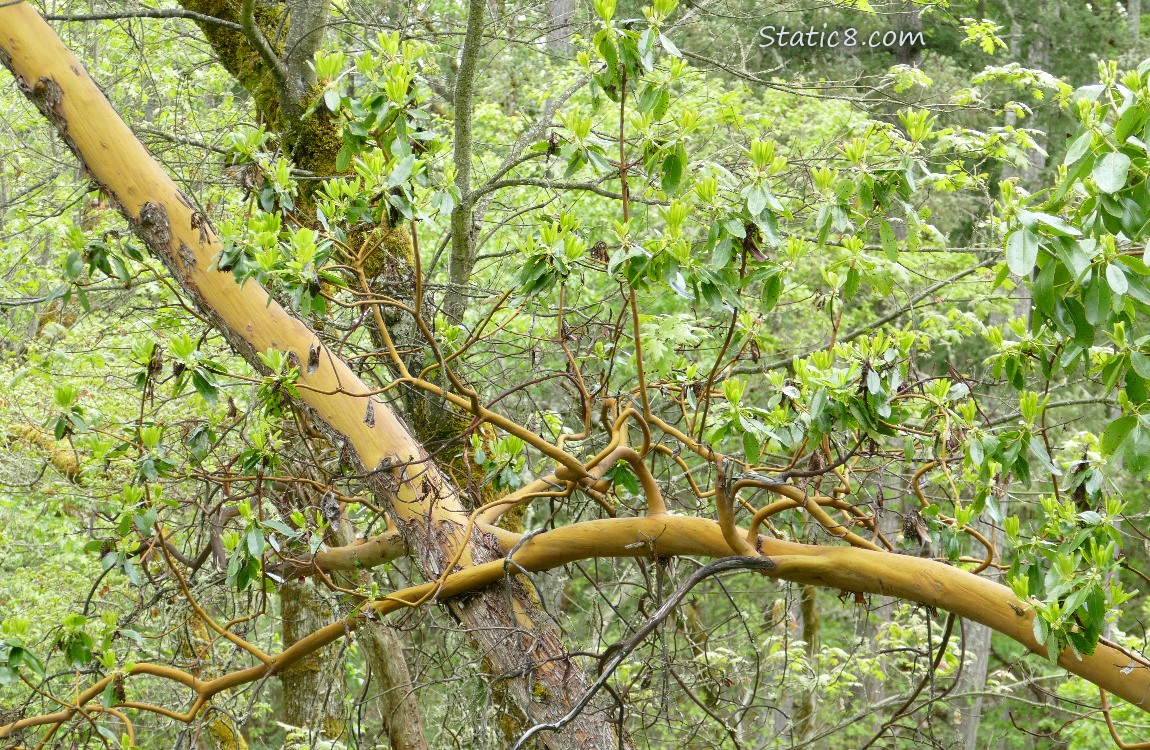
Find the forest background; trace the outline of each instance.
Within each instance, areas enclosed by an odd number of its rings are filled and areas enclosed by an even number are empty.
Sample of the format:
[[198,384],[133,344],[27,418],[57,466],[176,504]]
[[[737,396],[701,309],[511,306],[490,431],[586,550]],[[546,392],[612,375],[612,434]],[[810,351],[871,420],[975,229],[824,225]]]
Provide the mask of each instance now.
[[[190,0],[178,3],[0,3],[0,174],[0,743],[7,747],[729,747],[1127,748],[1148,735],[1146,638],[1150,445],[1150,277],[1145,240],[1150,222],[1150,68],[1140,2],[629,2]],[[781,27],[896,41],[875,47],[764,44]]]

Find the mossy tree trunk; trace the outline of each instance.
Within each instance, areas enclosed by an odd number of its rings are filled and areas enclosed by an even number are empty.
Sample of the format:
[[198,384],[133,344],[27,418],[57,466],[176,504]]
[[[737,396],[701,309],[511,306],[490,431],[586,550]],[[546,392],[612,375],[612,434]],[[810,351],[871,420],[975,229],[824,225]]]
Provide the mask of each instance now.
[[[321,735],[325,740],[346,742],[346,726],[344,700],[346,693],[342,653],[345,643],[335,643],[318,650],[280,674],[282,689],[282,710],[284,723],[304,729],[311,735]],[[295,643],[336,618],[337,614],[332,595],[311,578],[285,582],[280,588],[282,635],[285,645]]]
[[[336,161],[342,142],[338,122],[325,106],[303,116],[319,92],[310,63],[319,47],[328,17],[328,3],[303,0],[282,0],[253,6],[253,33],[261,34],[274,58],[260,53],[250,35],[231,27],[197,20],[198,25],[222,65],[252,97],[256,116],[270,131],[279,135],[284,152],[290,156],[296,167],[320,178],[337,174]],[[419,440],[431,448],[457,481],[469,475],[482,477],[482,471],[476,464],[469,464],[461,445],[471,418],[444,402],[415,389],[405,389],[402,405],[405,419]],[[415,269],[413,239],[406,225],[367,227],[348,244],[357,246],[363,242],[368,249],[362,268],[373,292],[391,296],[415,309]],[[390,334],[400,350],[405,352],[409,370],[422,371],[426,346],[414,322],[404,315],[384,313]],[[181,7],[234,24],[241,24],[244,0],[180,0]],[[297,203],[296,219],[315,224],[311,196],[320,181],[308,180]],[[475,260],[465,252],[465,261],[453,260],[452,273],[468,279]],[[468,300],[462,294],[443,301],[459,317],[465,312]],[[465,208],[457,207],[455,214],[470,216],[470,204]],[[470,151],[456,157],[469,163]],[[380,332],[372,332],[381,345]]]
[[816,699],[818,691],[818,662],[820,622],[816,596],[817,590],[813,585],[803,585],[800,590],[800,611],[805,657],[816,678],[810,688],[803,695],[795,717],[795,740],[800,742],[808,740],[813,734],[816,724]]

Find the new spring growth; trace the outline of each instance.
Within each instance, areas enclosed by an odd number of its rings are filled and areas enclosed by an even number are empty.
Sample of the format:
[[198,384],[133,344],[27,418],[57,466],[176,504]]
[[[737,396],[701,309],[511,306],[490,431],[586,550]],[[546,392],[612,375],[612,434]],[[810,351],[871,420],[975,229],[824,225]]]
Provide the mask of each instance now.
[[861,166],[865,159],[870,148],[868,142],[861,138],[852,138],[843,145],[840,150],[847,160],[856,165]]
[[685,133],[689,133],[695,130],[699,124],[699,115],[696,109],[690,108],[685,108],[678,113],[676,120],[681,132]]
[[591,133],[592,121],[590,117],[581,113],[571,113],[571,114],[559,113],[559,121],[569,130],[577,142],[581,145]]
[[717,195],[718,187],[718,182],[715,177],[711,176],[698,180],[695,185],[695,191],[701,201],[705,204],[713,204]]
[[669,206],[662,213],[663,217],[667,224],[667,234],[674,237],[681,235],[683,224],[689,213],[689,208],[683,201],[677,200],[673,200]]
[[812,175],[817,190],[821,193],[827,193],[837,181],[839,175],[838,170],[833,170],[826,167],[818,167],[812,170]]
[[340,51],[322,52],[316,55],[313,65],[316,75],[318,79],[335,79],[343,69],[345,60],[344,52]]
[[378,35],[377,40],[381,50],[391,58],[395,58],[398,55],[400,46],[400,36],[398,31],[390,33],[383,32]]
[[642,10],[650,25],[657,27],[659,24],[673,13],[677,6],[679,0],[655,0],[652,6],[644,6]]
[[925,110],[903,110],[898,114],[911,141],[916,144],[923,142],[929,137],[937,118]]
[[1040,400],[1039,393],[1030,391],[1022,391],[1019,397],[1019,409],[1025,423],[1028,428],[1034,428],[1038,423],[1049,397],[1044,398]]
[[775,142],[771,140],[763,141],[756,139],[752,141],[750,148],[750,157],[755,166],[760,172],[765,171],[774,159],[776,146]]

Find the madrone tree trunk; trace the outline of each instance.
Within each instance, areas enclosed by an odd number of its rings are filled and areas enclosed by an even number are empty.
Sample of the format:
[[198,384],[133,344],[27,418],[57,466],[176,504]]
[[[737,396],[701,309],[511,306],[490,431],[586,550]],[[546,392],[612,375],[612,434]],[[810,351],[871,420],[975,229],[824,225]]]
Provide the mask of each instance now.
[[[257,283],[237,284],[231,274],[212,270],[212,261],[220,249],[212,223],[174,183],[142,146],[77,60],[30,4],[0,6],[0,61],[13,72],[23,92],[37,105],[101,189],[108,195],[200,312],[255,370],[265,371],[257,354],[272,349],[287,352],[300,369],[301,409],[334,445],[345,446],[379,502],[388,504],[417,564],[427,579],[437,579],[462,547],[459,565],[464,567],[500,559],[504,553],[494,539],[477,531],[465,536],[468,514],[457,490],[383,400],[369,394],[371,389],[301,321],[289,314]],[[551,723],[566,714],[588,687],[587,678],[567,654],[552,626],[522,583],[510,577],[505,583],[448,604],[478,651],[507,688],[508,695],[531,723]],[[550,748],[616,748],[620,744],[606,713],[591,707],[559,733],[545,735],[543,743]]]
[[[184,8],[227,23],[196,20],[219,62],[250,95],[257,117],[275,134],[297,167],[318,176],[333,175],[342,142],[336,118],[324,107],[308,109],[318,90],[311,65],[324,37],[329,13],[327,0],[281,0],[253,5],[248,25],[244,23],[244,0],[179,0]],[[390,682],[410,675],[400,636],[394,632],[382,633],[373,628],[364,649],[385,716],[391,716],[387,729],[394,748],[417,748],[425,745],[424,731],[410,682]],[[421,444],[433,448],[453,478],[483,475],[482,467],[472,465],[462,448],[461,432],[469,426],[471,417],[416,389],[404,389],[401,407],[406,421]],[[374,228],[376,248],[362,266],[372,290],[412,303],[415,294],[413,241],[403,224]],[[317,710],[291,714],[289,722],[325,732],[335,726],[319,704],[291,697],[294,692],[308,695],[309,676],[291,672],[281,675],[285,710],[313,707]],[[408,368],[420,372],[425,345],[409,315],[382,313],[392,339],[406,354]],[[302,618],[307,607],[316,607],[311,620],[332,608],[333,595],[287,586],[280,594],[292,611]],[[305,182],[299,200],[300,215],[315,214],[307,210],[319,181]],[[324,663],[319,677],[342,681],[342,663]],[[455,118],[457,133],[470,132],[469,103]],[[467,56],[474,58],[482,39],[469,37]],[[381,350],[383,336],[371,320],[367,325]],[[284,644],[293,644],[295,630],[286,626]],[[455,272],[466,277],[471,265],[457,266]],[[466,307],[466,296],[458,296],[458,314]],[[469,165],[470,151],[459,157]],[[495,499],[482,492],[484,501]]]
[[[316,80],[312,63],[326,31],[329,12],[328,0],[288,0],[284,2],[255,4],[249,0],[182,0],[184,8],[231,24],[198,21],[199,26],[219,62],[251,96],[256,115],[270,132],[275,133],[298,167],[319,176],[332,173],[340,143],[338,125],[326,107],[306,113],[308,103],[315,95]],[[329,648],[280,675],[283,722],[333,741],[344,735],[344,650]],[[284,644],[289,646],[324,622],[331,620],[338,607],[338,596],[313,582],[290,582],[281,587],[281,632]],[[419,747],[426,742],[418,710],[398,725],[389,724],[393,745]],[[410,684],[386,684],[388,677],[409,674],[405,663],[376,670],[383,696],[410,693]],[[379,663],[382,659],[404,662],[404,652],[398,637],[381,639],[374,648],[364,650]],[[299,465],[299,443],[291,440],[286,457],[289,464]],[[315,183],[309,183],[301,202],[309,205]],[[307,495],[287,494],[290,499],[306,500]],[[384,713],[391,708],[384,700]]]

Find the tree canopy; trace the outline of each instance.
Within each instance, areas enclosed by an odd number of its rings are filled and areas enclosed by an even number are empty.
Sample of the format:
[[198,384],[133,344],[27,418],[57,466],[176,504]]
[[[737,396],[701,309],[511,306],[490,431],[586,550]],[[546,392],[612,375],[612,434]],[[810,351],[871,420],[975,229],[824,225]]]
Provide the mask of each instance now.
[[1148,494],[1150,471],[1150,74],[1139,2],[674,0],[341,2],[294,0],[184,0],[156,3],[0,3],[0,267],[0,747],[455,748],[1143,747],[1150,708]]

